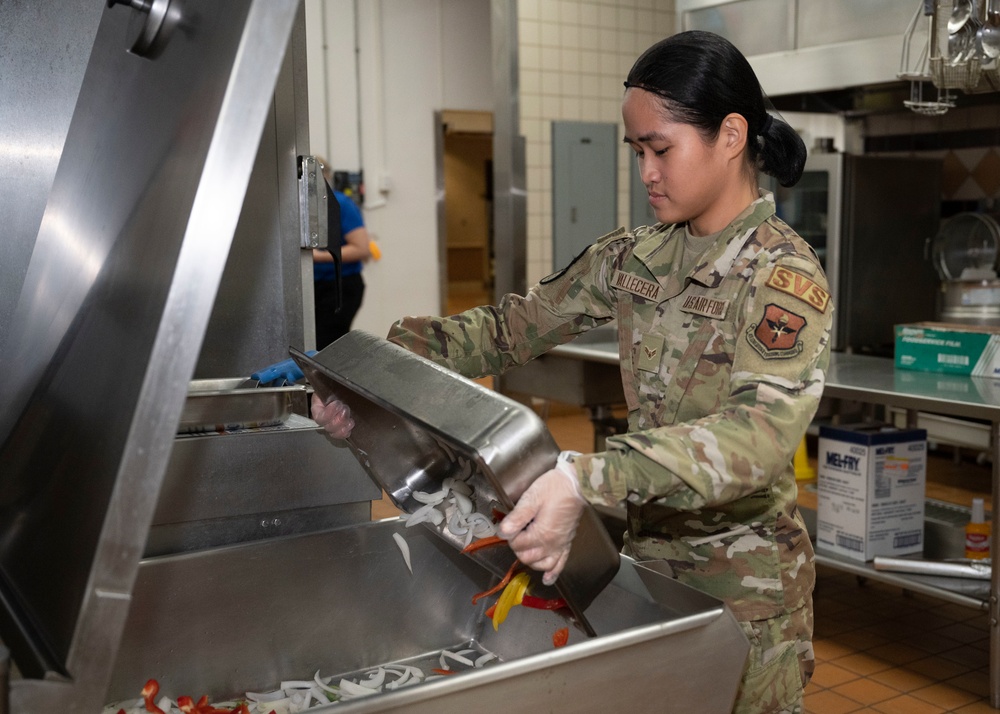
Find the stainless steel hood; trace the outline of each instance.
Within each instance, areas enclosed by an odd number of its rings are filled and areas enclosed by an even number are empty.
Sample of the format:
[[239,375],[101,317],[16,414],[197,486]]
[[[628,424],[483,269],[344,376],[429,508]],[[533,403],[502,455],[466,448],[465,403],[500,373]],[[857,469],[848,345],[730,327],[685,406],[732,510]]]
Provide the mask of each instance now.
[[102,703],[163,474],[237,222],[299,0],[154,0],[141,11],[122,4],[104,10],[34,249],[0,354],[8,370],[0,394],[0,632],[23,676],[10,683],[9,706],[15,712],[93,711]]
[[918,0],[740,0],[677,0],[678,30],[712,30],[732,41],[749,59],[766,93],[772,97],[897,82],[905,32],[919,4]]

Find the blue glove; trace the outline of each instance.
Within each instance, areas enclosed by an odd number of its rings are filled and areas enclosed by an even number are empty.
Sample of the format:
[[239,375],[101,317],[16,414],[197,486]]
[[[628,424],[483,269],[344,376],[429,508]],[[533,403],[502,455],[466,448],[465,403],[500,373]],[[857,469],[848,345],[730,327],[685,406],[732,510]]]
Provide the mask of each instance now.
[[[278,363],[270,365],[252,374],[250,378],[257,381],[262,385],[267,385],[272,382],[279,381],[278,387],[284,384],[292,384],[300,380],[304,379],[304,374],[294,360],[290,358]],[[306,354],[311,357],[318,352],[315,350],[306,351]]]

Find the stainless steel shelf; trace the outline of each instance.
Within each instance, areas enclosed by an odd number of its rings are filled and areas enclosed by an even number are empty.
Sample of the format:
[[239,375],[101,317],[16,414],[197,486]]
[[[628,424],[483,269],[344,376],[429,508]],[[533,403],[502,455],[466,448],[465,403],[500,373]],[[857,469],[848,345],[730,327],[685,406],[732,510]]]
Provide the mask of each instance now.
[[[930,596],[959,605],[987,611],[989,607],[989,583],[985,581],[975,581],[966,579],[924,576],[876,570],[871,563],[848,560],[834,555],[816,551],[816,563],[866,578]],[[948,580],[955,581],[949,584]]]

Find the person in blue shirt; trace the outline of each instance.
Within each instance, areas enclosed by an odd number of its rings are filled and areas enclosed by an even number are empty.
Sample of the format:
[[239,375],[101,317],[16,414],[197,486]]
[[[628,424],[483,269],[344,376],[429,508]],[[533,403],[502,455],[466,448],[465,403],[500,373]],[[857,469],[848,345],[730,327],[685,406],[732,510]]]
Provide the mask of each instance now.
[[362,276],[362,264],[371,257],[370,239],[360,209],[349,196],[330,188],[327,165],[321,161],[328,186],[328,198],[333,197],[329,205],[330,241],[334,241],[340,235],[342,263],[341,279],[342,287],[342,303],[337,310],[338,291],[335,262],[332,254],[327,250],[314,249],[314,295],[316,338],[316,347],[319,351],[348,332],[362,302],[365,286]]

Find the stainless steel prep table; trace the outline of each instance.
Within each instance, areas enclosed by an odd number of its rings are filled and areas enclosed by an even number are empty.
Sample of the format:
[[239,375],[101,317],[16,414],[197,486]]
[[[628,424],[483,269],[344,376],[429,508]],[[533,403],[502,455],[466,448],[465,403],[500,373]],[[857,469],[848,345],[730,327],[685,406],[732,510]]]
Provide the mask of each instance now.
[[[850,354],[832,353],[823,397],[905,409],[908,425],[921,426],[923,420],[935,415],[988,422],[990,426],[989,447],[992,459],[992,513],[1000,513],[1000,380],[902,370],[896,370],[891,359]],[[939,577],[931,578],[875,570],[870,563],[860,563],[817,552],[818,563],[966,606],[988,610],[990,615],[990,699],[993,707],[1000,708],[1000,606],[997,595],[1000,591],[1000,568],[993,568],[988,592],[980,594],[964,586],[964,581]],[[585,399],[583,391],[561,390],[556,396],[526,390],[534,384],[550,384],[547,377],[574,372],[580,362],[602,370],[588,372],[610,382],[618,378],[618,345],[612,332],[609,339],[591,340],[559,346],[527,366],[534,370],[525,377],[517,376],[502,383],[502,387],[585,406],[595,415],[597,409],[622,401],[613,398],[602,405]],[[1000,528],[993,528],[991,549],[993,553],[1000,553]],[[612,385],[606,384],[600,389],[608,393]]]

